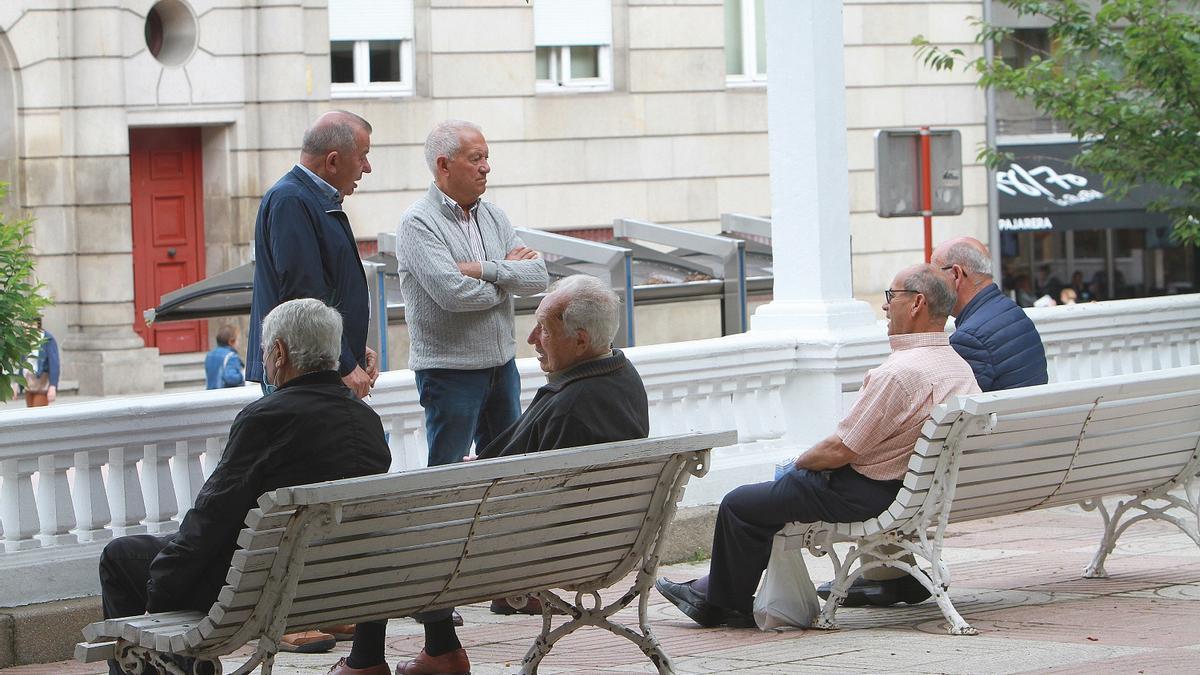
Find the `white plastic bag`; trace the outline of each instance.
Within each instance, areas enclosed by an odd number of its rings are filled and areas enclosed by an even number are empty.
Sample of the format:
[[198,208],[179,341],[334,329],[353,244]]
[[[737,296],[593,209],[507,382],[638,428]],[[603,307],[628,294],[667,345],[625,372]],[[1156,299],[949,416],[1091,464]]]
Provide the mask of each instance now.
[[820,610],[819,600],[802,556],[802,549],[783,551],[783,538],[777,537],[773,541],[771,554],[763,582],[753,604],[753,614],[759,629],[766,630],[788,626],[805,628],[810,626]]

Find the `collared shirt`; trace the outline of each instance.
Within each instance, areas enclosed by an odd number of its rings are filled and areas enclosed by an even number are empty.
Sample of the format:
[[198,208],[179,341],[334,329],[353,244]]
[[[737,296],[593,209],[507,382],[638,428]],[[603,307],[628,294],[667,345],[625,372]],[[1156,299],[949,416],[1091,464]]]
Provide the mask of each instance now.
[[865,477],[877,480],[895,480],[903,477],[924,422],[934,407],[950,396],[981,392],[971,368],[950,346],[947,333],[929,332],[890,336],[891,354],[880,366],[868,372],[858,398],[845,418],[838,424],[836,433],[847,447],[858,456],[849,466]]
[[303,165],[298,163],[296,166],[306,173],[326,195],[333,201],[340,204],[343,199],[338,190],[312,171]]
[[469,209],[464,210],[461,206],[438,188],[435,183],[434,187],[441,198],[443,204],[448,207],[453,214],[468,243],[473,255],[477,261],[486,261],[486,255],[476,215],[480,202],[478,198]]

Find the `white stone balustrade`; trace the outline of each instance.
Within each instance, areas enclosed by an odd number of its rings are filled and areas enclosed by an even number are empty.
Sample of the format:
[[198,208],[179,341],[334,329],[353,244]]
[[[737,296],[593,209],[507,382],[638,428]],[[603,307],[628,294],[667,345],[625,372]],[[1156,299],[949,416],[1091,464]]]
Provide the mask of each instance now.
[[[38,409],[11,409],[0,413],[0,607],[98,593],[95,563],[101,546],[115,535],[173,532],[220,457],[231,422],[241,407],[260,396],[257,386],[240,389],[110,399]],[[737,428],[741,444],[716,450],[708,476],[689,485],[685,505],[716,503],[734,485],[770,478],[775,464],[829,433],[856,394],[865,373],[888,354],[882,326],[873,334],[837,343],[808,340],[786,331],[757,331],[725,338],[631,348],[626,352],[643,376],[650,399],[652,431],[654,435]],[[1200,294],[1028,310],[1043,336],[1050,362],[1052,382],[1200,363]],[[383,373],[369,401],[384,421],[393,453],[392,471],[423,466],[426,454],[423,419],[411,370]],[[544,381],[535,360],[519,361],[526,403]]]

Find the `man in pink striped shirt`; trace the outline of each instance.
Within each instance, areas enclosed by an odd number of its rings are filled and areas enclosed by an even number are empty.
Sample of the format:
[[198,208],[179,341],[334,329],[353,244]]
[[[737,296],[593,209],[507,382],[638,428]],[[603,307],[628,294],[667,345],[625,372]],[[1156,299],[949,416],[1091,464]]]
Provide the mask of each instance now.
[[789,522],[858,522],[878,515],[894,500],[923,423],[934,406],[950,396],[980,392],[970,366],[950,347],[944,324],[956,298],[953,290],[935,267],[923,263],[902,270],[885,293],[891,356],[868,373],[857,401],[833,433],[797,458],[794,469],[775,481],[742,486],[730,492],[723,500],[717,518],[709,576],[679,584],[660,577],[655,588],[689,617],[702,626],[754,627],[751,605],[761,575],[768,562],[773,536]]

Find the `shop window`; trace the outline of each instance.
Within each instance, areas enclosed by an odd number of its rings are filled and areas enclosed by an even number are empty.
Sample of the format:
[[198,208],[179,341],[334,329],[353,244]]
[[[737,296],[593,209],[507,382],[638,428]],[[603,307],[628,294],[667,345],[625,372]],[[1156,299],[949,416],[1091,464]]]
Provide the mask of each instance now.
[[766,81],[767,65],[765,31],[764,0],[725,0],[725,50],[727,83],[732,86],[761,84]]
[[329,0],[330,58],[331,93],[335,97],[390,96],[411,94],[413,90],[413,24],[411,0]]
[[534,5],[535,71],[536,90],[540,92],[611,90],[612,9],[610,0],[539,0]]

